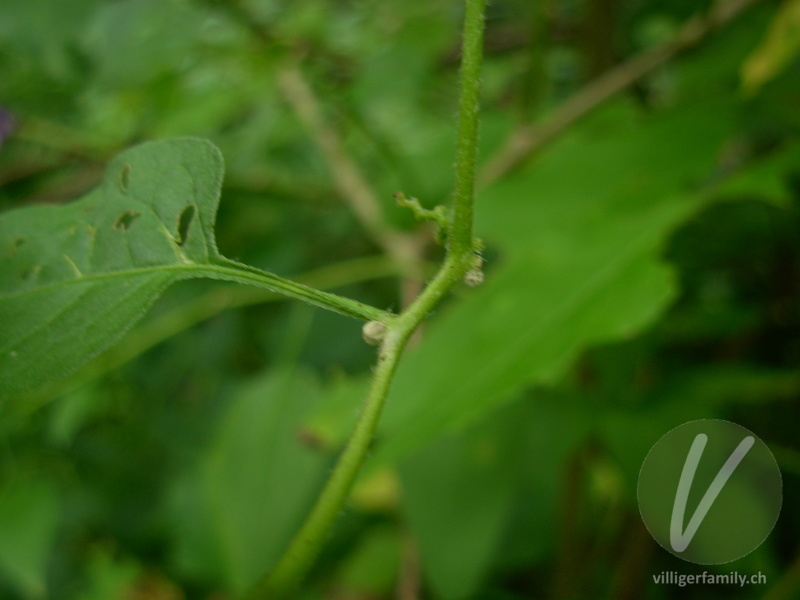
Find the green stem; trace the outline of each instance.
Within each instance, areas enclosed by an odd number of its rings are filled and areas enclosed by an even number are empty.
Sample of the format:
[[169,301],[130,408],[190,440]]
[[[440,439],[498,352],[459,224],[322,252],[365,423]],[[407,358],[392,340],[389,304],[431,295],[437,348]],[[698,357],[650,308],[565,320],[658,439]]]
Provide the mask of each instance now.
[[451,232],[450,249],[453,253],[464,255],[472,252],[472,230],[478,139],[478,117],[480,97],[480,78],[482,59],[485,0],[467,0],[462,46],[462,60],[460,74],[460,90],[458,132],[456,155],[456,176],[454,193],[453,224]]
[[236,282],[266,289],[270,291],[348,316],[369,321],[374,320],[388,323],[397,317],[393,314],[363,303],[328,292],[323,291],[295,282],[265,271],[226,259],[214,264],[196,265],[195,272],[201,271],[207,278]]
[[477,152],[478,112],[482,52],[484,0],[466,0],[466,11],[464,27],[454,203],[452,214],[450,245],[444,262],[434,278],[408,308],[395,317],[381,319],[388,327],[380,348],[372,382],[359,419],[337,464],[305,522],[272,572],[257,583],[246,600],[262,600],[296,597],[298,588],[320,550],[326,535],[345,502],[372,443],[383,406],[402,353],[412,333],[453,286],[473,264],[472,209],[475,192],[475,167]]

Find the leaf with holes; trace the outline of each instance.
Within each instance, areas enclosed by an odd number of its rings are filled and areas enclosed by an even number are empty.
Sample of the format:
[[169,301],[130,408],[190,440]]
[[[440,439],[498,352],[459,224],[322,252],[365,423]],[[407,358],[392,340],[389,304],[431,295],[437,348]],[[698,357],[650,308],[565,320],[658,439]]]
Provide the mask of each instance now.
[[225,258],[218,253],[213,235],[223,169],[222,155],[209,141],[187,138],[143,144],[120,155],[111,163],[100,187],[79,201],[62,206],[42,206],[23,208],[0,215],[0,400],[30,391],[62,378],[114,343],[140,318],[168,285],[180,279],[204,277],[249,284],[350,316],[370,320],[386,318],[384,311],[343,297],[317,290]]
[[142,145],[120,155],[109,167],[105,179],[97,189],[79,201],[62,206],[37,206],[11,211],[0,216],[0,398],[14,396],[64,376],[116,341],[138,320],[170,282],[204,274],[196,265],[209,264],[217,257],[213,229],[223,168],[220,152],[210,143],[191,138]]

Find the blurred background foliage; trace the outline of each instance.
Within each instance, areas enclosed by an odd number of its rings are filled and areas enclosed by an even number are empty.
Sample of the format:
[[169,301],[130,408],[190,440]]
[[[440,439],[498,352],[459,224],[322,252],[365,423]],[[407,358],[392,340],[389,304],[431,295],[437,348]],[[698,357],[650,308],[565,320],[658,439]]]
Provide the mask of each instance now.
[[[477,206],[476,231],[486,242],[486,284],[474,290],[462,287],[433,317],[398,373],[372,457],[303,594],[309,600],[743,598],[800,598],[800,303],[800,1],[758,2],[690,50],[643,71],[625,91],[562,127],[533,159],[486,182]],[[208,137],[222,148],[227,166],[217,237],[223,254],[393,310],[402,306],[401,268],[347,203],[323,131],[337,138],[337,152],[358,168],[380,202],[382,226],[415,241],[422,279],[440,256],[429,234],[393,203],[392,193],[401,189],[429,207],[447,200],[452,181],[461,3],[454,0],[5,0],[0,6],[0,200],[2,210],[33,203],[60,203],[91,189],[111,155],[139,141],[182,135]],[[162,600],[235,598],[276,560],[313,501],[353,421],[370,372],[374,352],[361,341],[358,323],[249,290],[191,281],[173,288],[127,340],[68,381],[0,408],[0,598],[11,600]],[[712,4],[693,0],[495,0],[489,4],[481,156],[487,165],[513,133],[533,122],[550,124],[564,101],[608,73],[627,73],[638,55],[666,46]],[[772,447],[784,474],[784,508],[774,531],[760,549],[732,564],[704,567],[679,561],[656,545],[637,516],[636,480],[644,455],[660,436],[683,421],[711,417],[730,419],[751,429]],[[766,573],[767,586],[655,586],[651,576],[664,570],[727,572]],[[324,124],[310,127],[303,89]],[[285,83],[288,63],[302,86]]]

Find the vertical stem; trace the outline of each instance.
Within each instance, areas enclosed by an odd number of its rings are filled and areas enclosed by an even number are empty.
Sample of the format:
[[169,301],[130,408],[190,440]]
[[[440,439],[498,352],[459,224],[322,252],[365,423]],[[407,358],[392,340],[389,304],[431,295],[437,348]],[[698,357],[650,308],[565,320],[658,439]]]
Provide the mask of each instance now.
[[475,176],[478,142],[478,118],[480,95],[480,75],[482,60],[485,0],[467,0],[462,46],[462,60],[460,74],[460,92],[458,131],[456,157],[456,174],[453,211],[453,223],[450,242],[450,251],[457,255],[470,255],[472,248],[472,220],[475,191]]

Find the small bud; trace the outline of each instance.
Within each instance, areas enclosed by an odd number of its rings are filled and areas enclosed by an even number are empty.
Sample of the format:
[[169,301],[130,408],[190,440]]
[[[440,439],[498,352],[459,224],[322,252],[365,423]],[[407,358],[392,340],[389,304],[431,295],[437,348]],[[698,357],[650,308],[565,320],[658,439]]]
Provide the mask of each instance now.
[[369,345],[379,345],[385,337],[386,331],[386,326],[382,321],[373,320],[364,324],[362,331],[363,338]]
[[484,280],[484,274],[482,270],[483,263],[483,259],[479,254],[475,254],[472,259],[472,267],[464,274],[464,282],[471,287],[479,286]]
[[484,279],[484,272],[480,269],[470,269],[464,276],[464,282],[471,287],[475,287],[483,283]]

